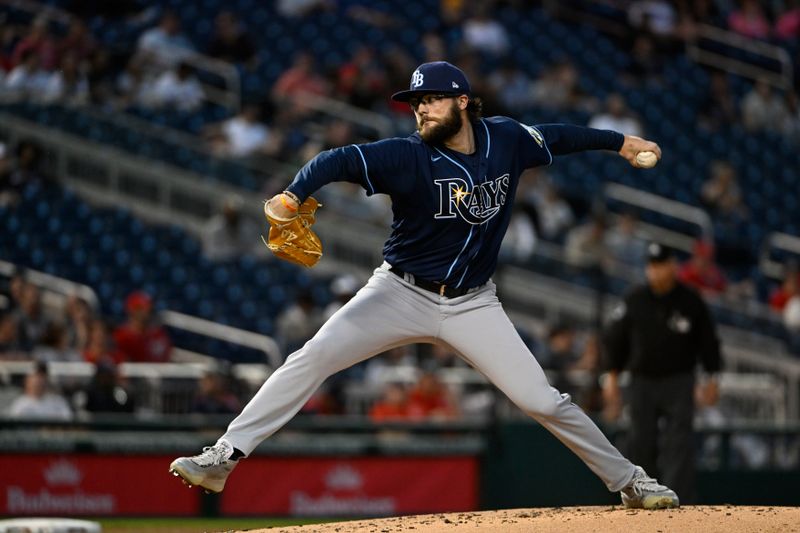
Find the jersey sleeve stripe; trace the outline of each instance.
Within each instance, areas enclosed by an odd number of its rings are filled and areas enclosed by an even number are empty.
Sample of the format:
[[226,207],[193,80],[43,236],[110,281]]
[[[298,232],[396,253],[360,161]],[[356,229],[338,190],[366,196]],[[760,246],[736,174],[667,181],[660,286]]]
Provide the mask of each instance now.
[[370,189],[370,194],[375,194],[375,190],[369,178],[368,167],[363,153],[360,148],[356,145],[352,145],[358,152],[362,161],[364,169],[364,177]]

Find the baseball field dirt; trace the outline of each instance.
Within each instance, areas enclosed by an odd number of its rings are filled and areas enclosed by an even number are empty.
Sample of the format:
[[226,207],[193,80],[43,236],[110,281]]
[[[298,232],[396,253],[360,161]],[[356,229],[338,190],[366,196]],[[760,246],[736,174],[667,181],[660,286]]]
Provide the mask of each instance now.
[[689,506],[673,510],[648,511],[644,510],[630,510],[619,507],[598,507],[542,508],[426,515],[299,526],[249,530],[248,533],[392,533],[396,532],[423,533],[495,532],[500,533],[672,533],[783,533],[800,532],[800,507]]

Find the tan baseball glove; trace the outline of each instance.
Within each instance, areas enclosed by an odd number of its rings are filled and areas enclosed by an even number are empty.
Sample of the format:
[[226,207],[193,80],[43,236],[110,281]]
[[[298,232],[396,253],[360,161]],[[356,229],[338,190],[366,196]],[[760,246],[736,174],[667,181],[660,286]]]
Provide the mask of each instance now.
[[320,205],[316,199],[309,197],[297,209],[297,213],[290,218],[280,218],[271,210],[268,202],[265,206],[265,214],[270,225],[269,235],[267,241],[262,237],[267,247],[278,257],[296,264],[312,268],[322,256],[322,245],[320,239],[311,229],[315,221],[315,213]]

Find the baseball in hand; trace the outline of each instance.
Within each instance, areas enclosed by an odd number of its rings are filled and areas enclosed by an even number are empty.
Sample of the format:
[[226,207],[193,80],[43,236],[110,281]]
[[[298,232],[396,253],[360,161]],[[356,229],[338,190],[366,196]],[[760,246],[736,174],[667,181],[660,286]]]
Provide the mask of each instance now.
[[638,165],[642,168],[651,168],[655,166],[658,160],[657,156],[654,152],[650,151],[642,151],[637,153],[636,157],[636,161]]

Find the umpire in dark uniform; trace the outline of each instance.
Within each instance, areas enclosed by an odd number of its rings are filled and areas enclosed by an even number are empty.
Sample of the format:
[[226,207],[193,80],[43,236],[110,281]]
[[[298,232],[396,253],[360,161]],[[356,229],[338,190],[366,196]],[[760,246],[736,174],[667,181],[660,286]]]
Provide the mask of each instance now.
[[604,400],[612,418],[620,413],[621,403],[618,374],[627,369],[631,375],[629,394],[630,431],[628,455],[634,463],[642,465],[648,472],[658,472],[658,477],[681,495],[682,502],[693,502],[695,476],[692,422],[694,412],[695,370],[699,361],[708,375],[698,392],[704,404],[714,404],[718,396],[716,375],[721,367],[719,340],[708,308],[698,293],[678,281],[676,261],[670,248],[653,242],[647,249],[646,283],[633,288],[619,307],[614,310],[603,336],[605,367],[608,373],[603,386]]

